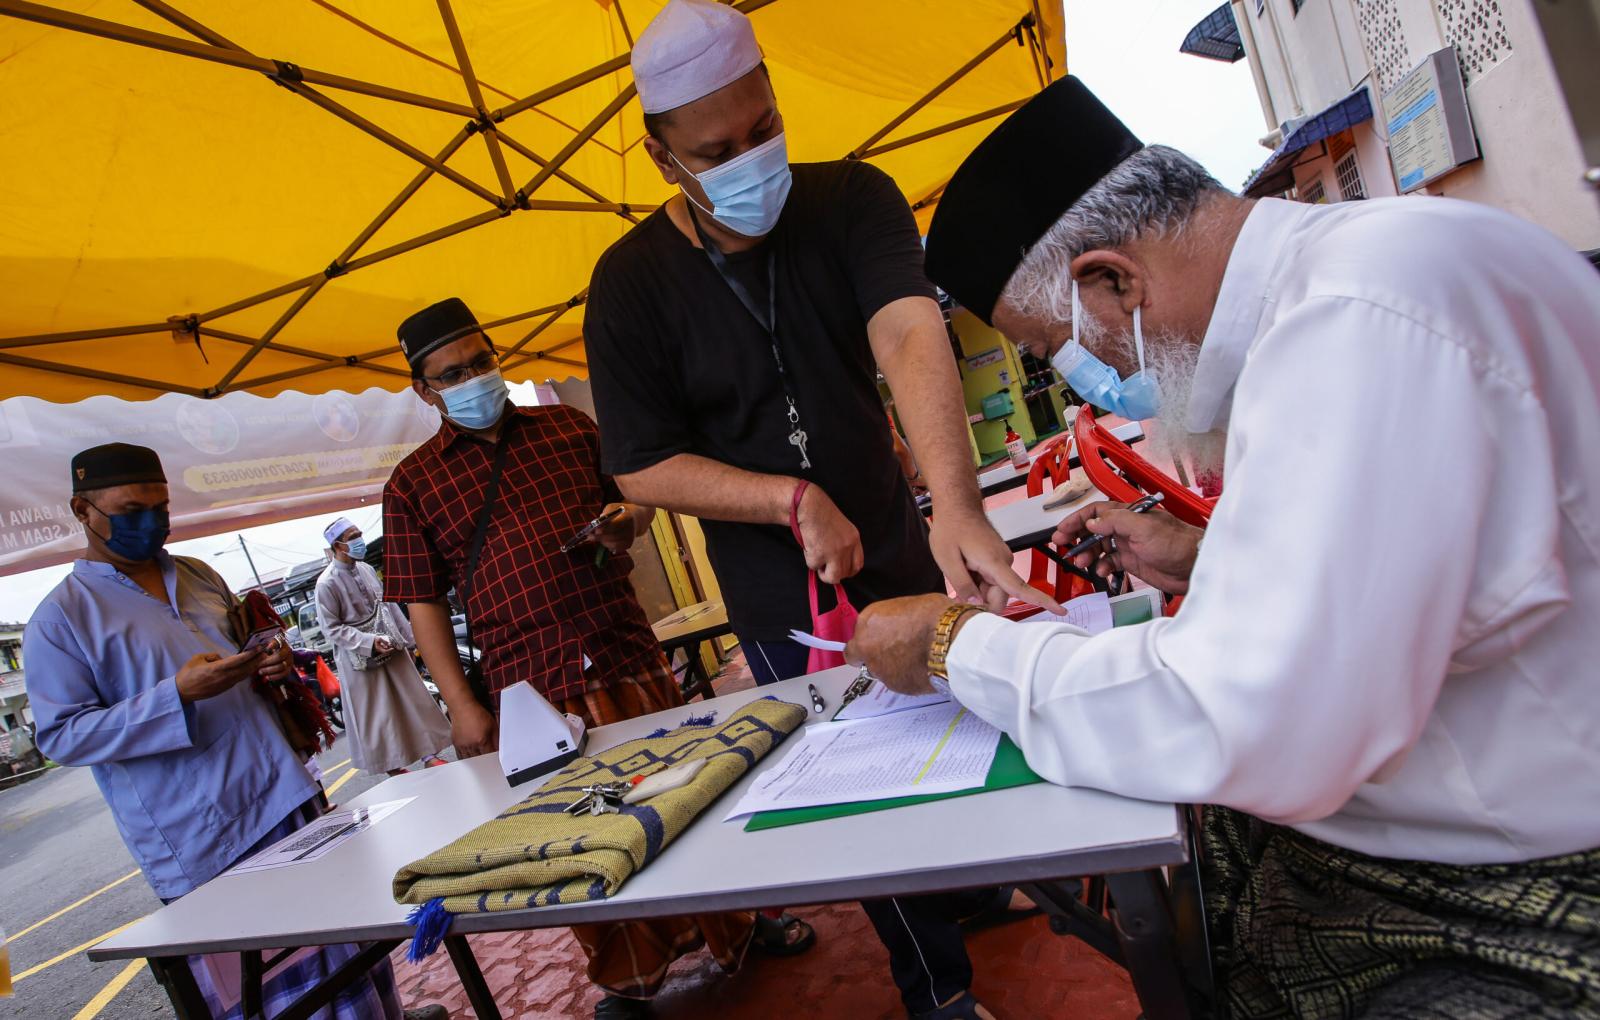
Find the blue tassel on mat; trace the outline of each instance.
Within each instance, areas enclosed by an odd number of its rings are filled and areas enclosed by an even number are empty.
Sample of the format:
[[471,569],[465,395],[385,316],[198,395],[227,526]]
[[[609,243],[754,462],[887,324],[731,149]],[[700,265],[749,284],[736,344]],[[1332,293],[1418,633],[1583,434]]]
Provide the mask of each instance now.
[[[715,721],[717,714],[716,709],[701,715],[693,715],[686,718],[678,728],[711,726]],[[672,731],[663,726],[648,734],[646,739],[655,739],[667,736]]]
[[435,952],[448,932],[454,918],[453,914],[443,908],[443,898],[435,898],[412,910],[407,916],[406,921],[416,929],[407,953],[407,959],[412,962],[420,962]]

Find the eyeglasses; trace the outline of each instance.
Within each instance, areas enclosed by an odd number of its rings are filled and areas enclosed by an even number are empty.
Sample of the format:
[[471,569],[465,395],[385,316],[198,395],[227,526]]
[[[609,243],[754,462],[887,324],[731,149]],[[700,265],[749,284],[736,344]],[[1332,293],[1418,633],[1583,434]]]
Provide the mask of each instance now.
[[423,380],[441,383],[444,388],[449,388],[460,384],[478,376],[485,375],[498,367],[498,357],[496,352],[488,351],[467,365],[453,368],[437,376],[422,376]]

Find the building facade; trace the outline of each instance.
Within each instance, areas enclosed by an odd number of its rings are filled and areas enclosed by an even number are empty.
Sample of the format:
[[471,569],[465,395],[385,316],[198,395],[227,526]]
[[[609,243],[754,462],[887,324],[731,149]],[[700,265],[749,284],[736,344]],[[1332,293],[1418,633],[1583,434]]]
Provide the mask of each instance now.
[[33,721],[25,689],[22,656],[23,624],[0,624],[0,735],[15,729],[28,727]]
[[[1230,0],[1240,46],[1252,70],[1268,133],[1261,141],[1275,152],[1245,186],[1248,194],[1287,194],[1305,201],[1336,201],[1410,193],[1451,196],[1498,206],[1541,225],[1578,250],[1600,249],[1600,203],[1580,140],[1587,128],[1589,97],[1570,96],[1532,0]],[[1477,154],[1414,170],[1419,130],[1429,124],[1411,122],[1419,109],[1447,108],[1458,68],[1463,111],[1453,133]],[[1449,50],[1431,66],[1443,69],[1436,96],[1417,77],[1431,72],[1430,57]]]

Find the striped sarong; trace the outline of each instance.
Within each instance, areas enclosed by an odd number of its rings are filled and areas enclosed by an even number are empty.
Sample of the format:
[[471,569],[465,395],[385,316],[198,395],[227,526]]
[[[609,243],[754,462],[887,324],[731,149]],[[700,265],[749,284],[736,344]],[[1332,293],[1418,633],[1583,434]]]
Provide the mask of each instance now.
[[1368,857],[1226,808],[1207,807],[1202,831],[1204,890],[1222,1017],[1237,1020],[1364,1018],[1375,1020],[1564,1020],[1600,1017],[1600,850],[1513,864],[1463,866]]

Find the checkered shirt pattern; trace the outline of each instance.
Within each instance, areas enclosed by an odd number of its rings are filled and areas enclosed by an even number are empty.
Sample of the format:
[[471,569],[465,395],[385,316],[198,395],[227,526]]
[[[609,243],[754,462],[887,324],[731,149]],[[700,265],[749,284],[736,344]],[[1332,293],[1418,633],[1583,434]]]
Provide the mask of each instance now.
[[[577,409],[556,405],[510,408],[499,441],[509,443],[499,490],[467,605],[475,641],[484,654],[484,675],[491,694],[526,679],[551,700],[578,696],[585,690],[584,654],[594,661],[588,675],[603,680],[644,673],[662,661],[662,653],[628,580],[631,558],[613,554],[597,567],[595,544],[562,554],[560,545],[601,512],[606,502],[620,498],[610,478],[600,473],[599,433],[593,421]],[[475,522],[486,498],[493,451],[491,444],[459,430],[446,419],[438,433],[398,464],[384,491],[385,598],[394,602],[442,601],[451,587],[461,590]]]

